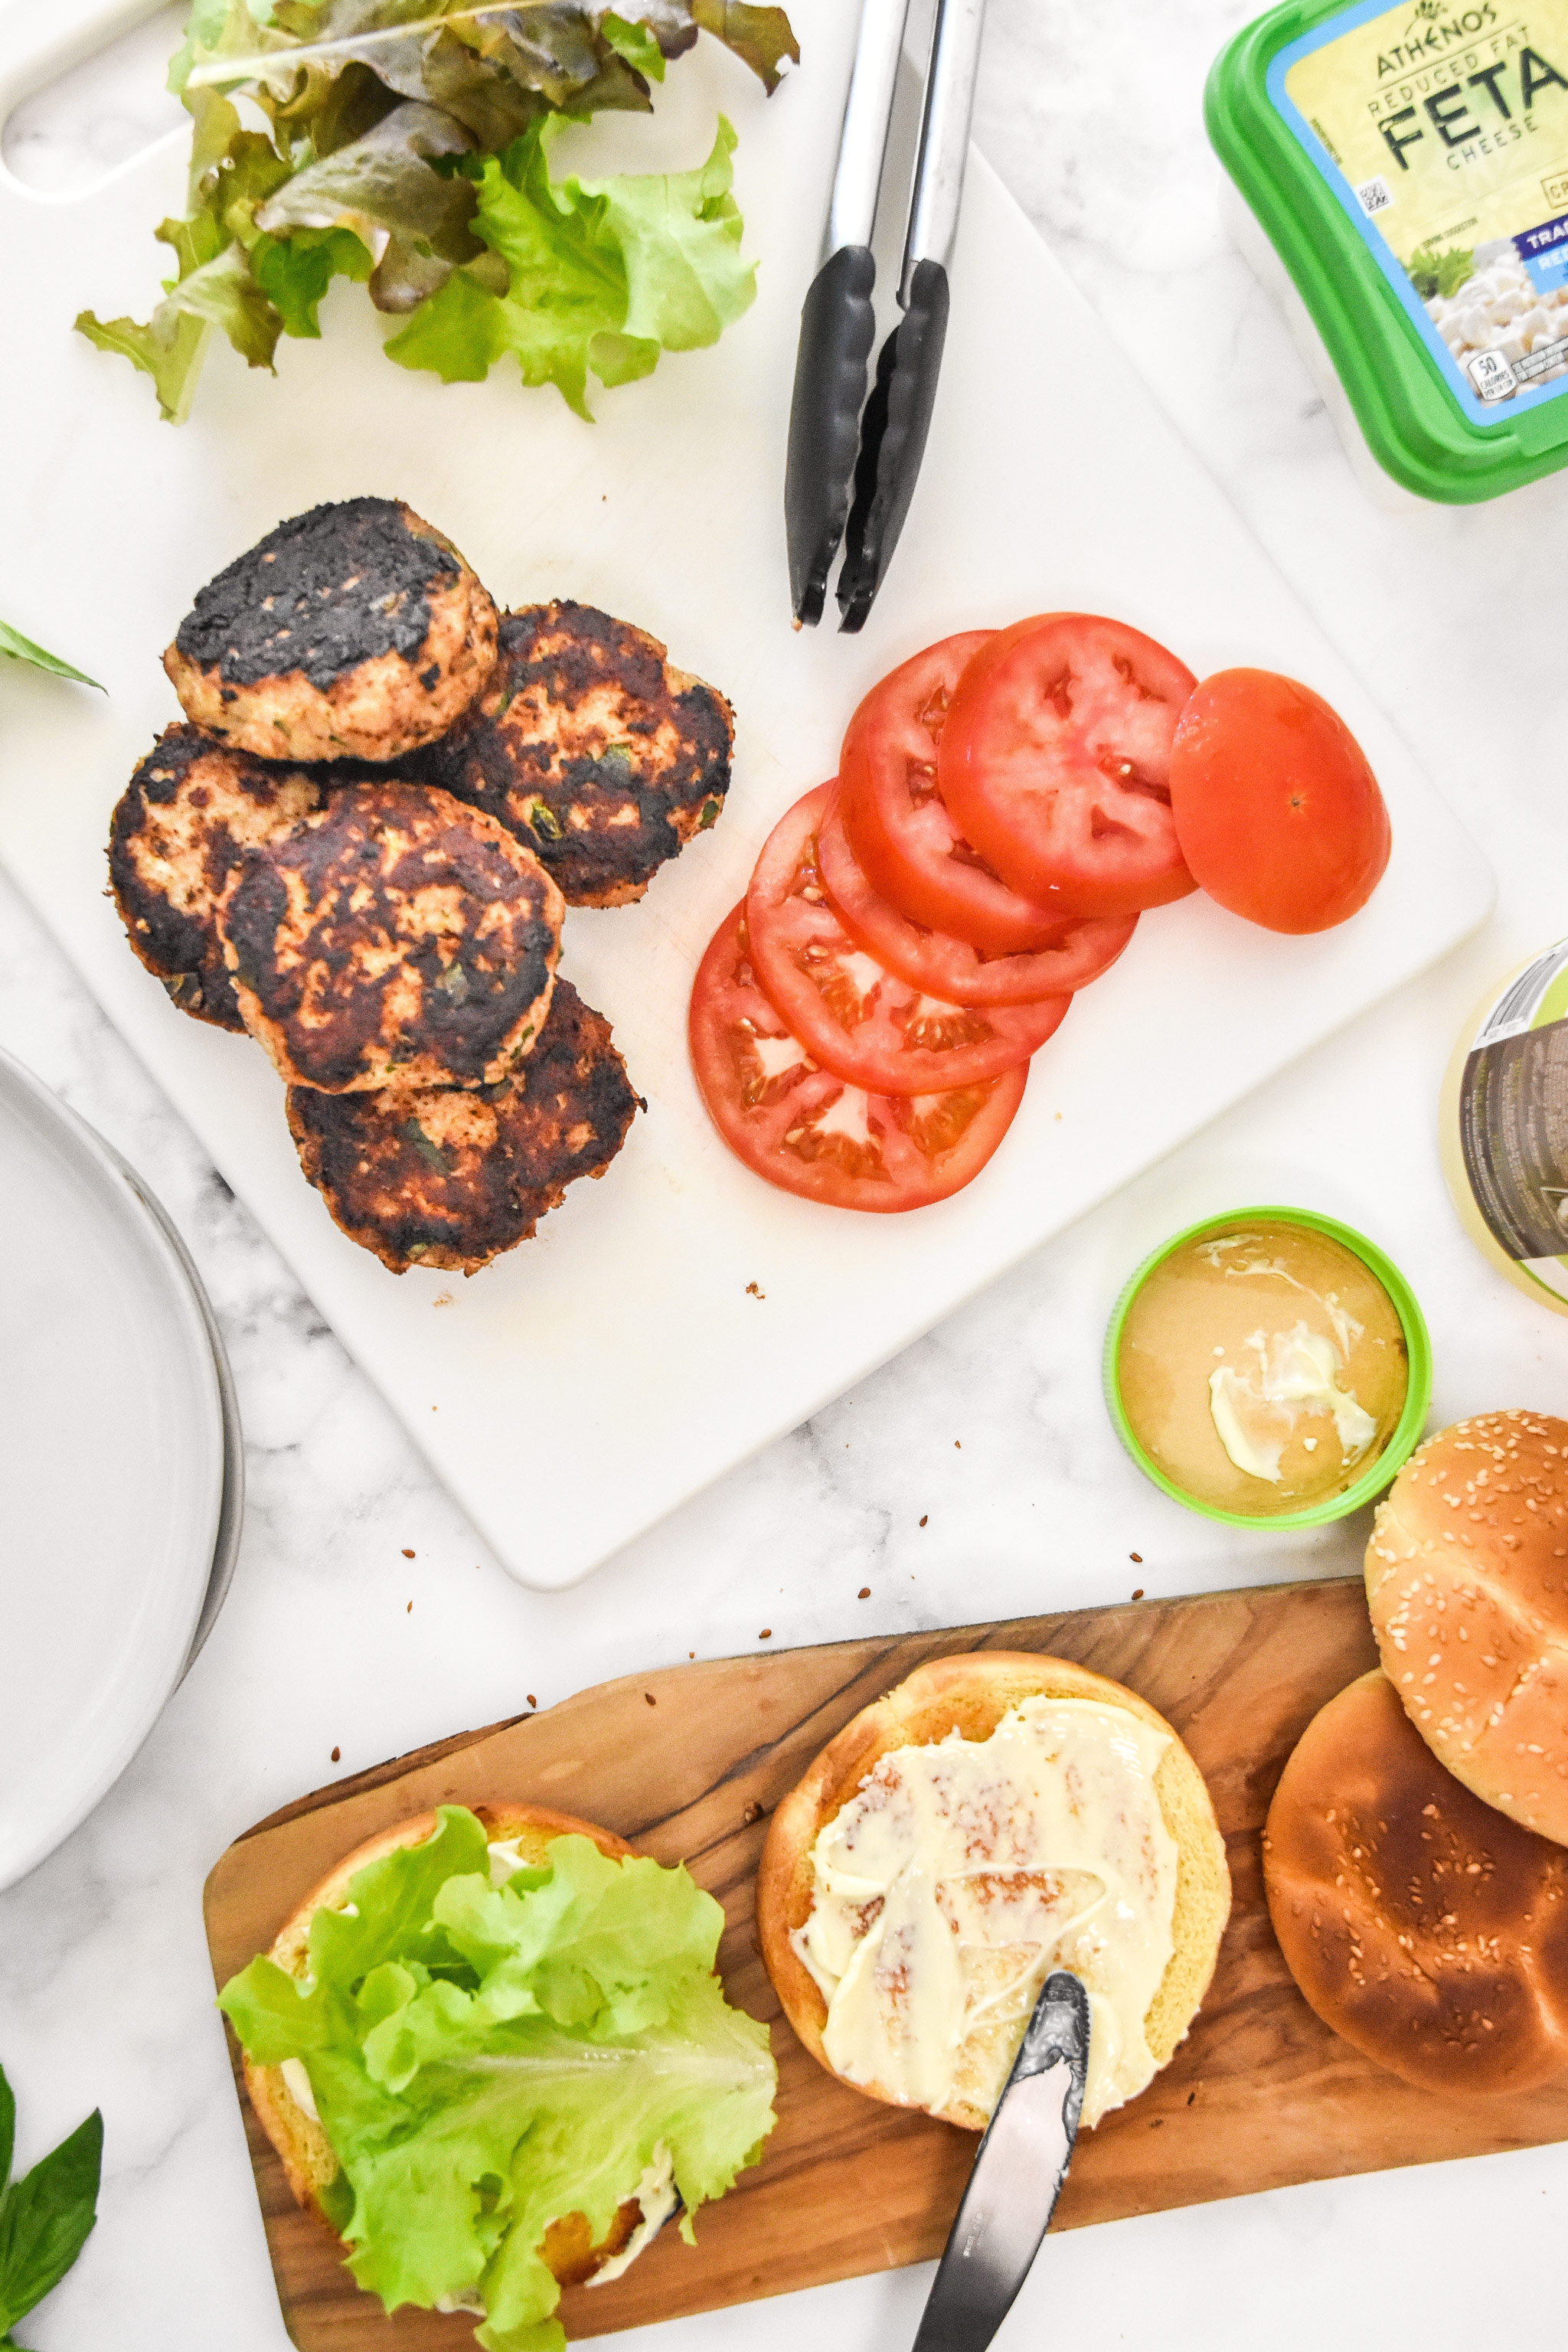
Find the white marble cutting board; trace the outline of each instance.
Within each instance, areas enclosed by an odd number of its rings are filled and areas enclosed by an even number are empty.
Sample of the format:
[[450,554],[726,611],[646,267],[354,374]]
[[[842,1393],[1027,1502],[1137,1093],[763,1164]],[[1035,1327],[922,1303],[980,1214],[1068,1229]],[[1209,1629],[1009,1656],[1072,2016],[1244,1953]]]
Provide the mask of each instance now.
[[[972,164],[942,394],[918,499],[889,584],[862,638],[789,630],[781,510],[783,450],[798,306],[812,270],[856,13],[826,0],[794,11],[809,67],[773,100],[710,42],[669,78],[655,117],[574,134],[584,166],[679,167],[705,152],[721,106],[740,129],[737,188],[762,268],[759,303],[715,352],[663,362],[651,381],[602,396],[594,427],[497,370],[487,386],[445,387],[387,364],[359,289],[333,294],[320,344],[285,343],[277,381],[216,351],[185,428],[160,425],[149,383],[68,331],[78,308],[145,313],[159,271],[152,226],[180,205],[184,144],[177,137],[82,197],[41,197],[0,173],[0,215],[14,316],[29,323],[0,353],[0,394],[13,447],[28,451],[7,492],[9,547],[28,551],[28,625],[105,680],[106,701],[16,681],[0,754],[0,856],[429,1459],[518,1578],[542,1589],[569,1584],[731,1465],[805,1416],[1241,1096],[1468,935],[1491,904],[1487,866],[983,162]],[[650,1109],[603,1183],[578,1186],[535,1240],[470,1282],[427,1272],[395,1278],[338,1233],[296,1167],[275,1076],[257,1048],[183,1018],[132,958],[103,891],[107,817],[134,760],[177,710],[157,657],[201,583],[287,512],[365,491],[404,497],[456,539],[500,601],[573,593],[645,625],[731,697],[739,714],[734,787],[724,817],[631,910],[569,916],[563,968],[607,1015]],[[880,671],[936,635],[1055,605],[1111,612],[1169,642],[1198,672],[1242,661],[1289,669],[1331,697],[1365,744],[1388,793],[1396,846],[1384,886],[1354,923],[1314,941],[1267,937],[1197,898],[1148,919],[1117,970],[1083,996],[1037,1064],[1016,1129],[984,1178],[954,1201],[903,1219],[830,1213],[765,1189],[731,1160],[709,1129],[685,1062],[685,1003],[694,963],[771,824],[797,793],[830,772],[847,710]],[[0,9],[0,100],[25,84],[37,11]],[[73,26],[146,11],[76,10]]]

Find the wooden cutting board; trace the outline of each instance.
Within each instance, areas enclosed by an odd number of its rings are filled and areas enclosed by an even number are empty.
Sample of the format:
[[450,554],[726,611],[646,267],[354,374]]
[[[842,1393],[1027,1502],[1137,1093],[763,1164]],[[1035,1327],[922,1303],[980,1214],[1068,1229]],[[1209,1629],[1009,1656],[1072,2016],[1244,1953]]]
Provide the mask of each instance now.
[[[528,1797],[605,1824],[667,1864],[683,1860],[727,1913],[720,1962],[731,1999],[773,2025],[780,2118],[763,2161],[725,2200],[699,2212],[695,2250],[668,2229],[618,2283],[566,2293],[561,2313],[570,2336],[592,2336],[934,2257],[942,2248],[976,2144],[969,2135],[867,2099],[829,2078],[794,2040],[753,1946],[752,1882],[771,1810],[849,1717],[930,1657],[974,1648],[1028,1649],[1068,1656],[1129,1685],[1168,1717],[1204,1770],[1226,1837],[1236,1897],[1214,1984],[1188,2040],[1150,2089],[1081,2140],[1052,2227],[1068,2228],[1324,2178],[1542,2144],[1568,2137],[1568,2080],[1508,2099],[1447,2100],[1408,2086],[1364,2060],[1316,2020],[1294,1988],[1273,1938],[1262,1894],[1258,1837],[1285,1758],[1317,1707],[1376,1660],[1360,1580],[1285,1585],[709,1662],[604,1684],[552,1708],[442,1742],[300,1800],[229,1847],[207,1880],[204,1910],[217,1983],[269,1944],[288,1913],[347,1851],[385,1825],[433,1804]],[[353,2284],[326,2229],[298,2208],[240,2093],[283,2318],[300,2352],[459,2352],[469,2320],[405,2309],[390,2320]]]

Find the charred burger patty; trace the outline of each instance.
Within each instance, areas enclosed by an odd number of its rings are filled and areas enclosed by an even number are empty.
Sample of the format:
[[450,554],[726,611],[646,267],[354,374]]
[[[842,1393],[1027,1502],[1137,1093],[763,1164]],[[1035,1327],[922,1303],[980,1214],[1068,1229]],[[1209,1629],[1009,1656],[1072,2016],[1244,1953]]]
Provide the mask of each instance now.
[[474,573],[449,542],[401,501],[365,498],[319,507],[282,523],[204,587],[164,656],[164,667],[188,718],[214,736],[262,758],[390,761],[435,740],[457,719],[488,678],[496,654],[496,609]]
[[325,791],[313,776],[296,768],[267,764],[213,741],[187,724],[167,729],[136,769],[110,822],[110,867],[111,893],[136,955],[183,1010],[216,1025],[241,1033],[245,1029],[217,929],[216,911],[237,882],[247,850],[288,832],[321,806]]
[[584,1004],[568,982],[557,980],[542,1034],[512,1078],[500,1087],[479,1090],[390,1087],[365,1093],[329,1095],[297,1086],[288,1091],[288,1115],[303,1169],[342,1230],[397,1274],[416,1264],[470,1274],[533,1234],[538,1219],[559,1203],[568,1184],[582,1176],[600,1176],[620,1149],[638,1104],[605,1019]]
[[289,1082],[337,1091],[405,1085],[474,1087],[499,1083],[535,1041],[548,1009],[563,910],[560,894],[541,866],[504,828],[439,793],[406,782],[348,785],[289,835],[254,848],[217,919],[243,1020]]
[[668,665],[664,646],[645,632],[586,605],[563,601],[509,613],[501,619],[496,667],[481,694],[455,728],[424,757],[421,772],[464,801],[504,822],[547,865],[570,905],[612,907],[640,898],[658,868],[718,816],[730,780],[733,724],[730,705],[714,688]]

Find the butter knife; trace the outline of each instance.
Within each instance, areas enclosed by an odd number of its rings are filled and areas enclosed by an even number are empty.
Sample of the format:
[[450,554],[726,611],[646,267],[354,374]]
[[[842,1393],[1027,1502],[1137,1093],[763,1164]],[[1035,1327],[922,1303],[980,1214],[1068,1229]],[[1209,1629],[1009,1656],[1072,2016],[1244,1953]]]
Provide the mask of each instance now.
[[915,2338],[914,2352],[985,2352],[1024,2283],[1047,2228],[1073,2150],[1084,2094],[1089,2042],[1089,2001],[1081,1982],[1068,1971],[1055,1971],[1045,1982],[1004,2091],[983,2138]]

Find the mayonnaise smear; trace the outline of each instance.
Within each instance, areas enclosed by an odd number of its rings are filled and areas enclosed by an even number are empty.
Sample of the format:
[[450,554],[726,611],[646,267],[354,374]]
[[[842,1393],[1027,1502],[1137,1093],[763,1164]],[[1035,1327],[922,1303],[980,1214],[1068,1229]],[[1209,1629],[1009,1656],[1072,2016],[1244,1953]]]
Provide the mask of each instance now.
[[818,1837],[813,1849],[814,1904],[793,1945],[827,2001],[824,2050],[837,2074],[900,2102],[942,2113],[959,2103],[990,2115],[999,2098],[1040,1988],[1053,1968],[1071,1969],[1089,1993],[1090,2051],[1082,2122],[1090,2124],[1144,2088],[1157,2069],[1143,2024],[1171,1958],[1178,1859],[1153,1784],[1172,1737],[1125,1709],[1097,1701],[1030,1697],[1010,1711],[984,1742],[960,1737],[889,1752]]
[[[1336,1337],[1333,1342],[1299,1319],[1289,1331],[1255,1332],[1246,1343],[1259,1360],[1257,1376],[1226,1367],[1214,1370],[1209,1379],[1212,1420],[1226,1454],[1237,1469],[1270,1483],[1280,1483],[1283,1448],[1302,1413],[1331,1416],[1343,1464],[1351,1463],[1372,1444],[1379,1426],[1351,1390],[1340,1385],[1353,1343],[1363,1337],[1363,1326],[1345,1311],[1335,1291],[1321,1295],[1293,1276],[1280,1259],[1268,1255],[1254,1234],[1221,1236],[1197,1245],[1196,1255],[1230,1276],[1263,1276],[1285,1282],[1321,1304]],[[1317,1440],[1304,1441],[1314,1451]]]
[[1272,1483],[1280,1482],[1283,1448],[1302,1412],[1331,1417],[1342,1463],[1351,1463],[1371,1444],[1379,1425],[1352,1392],[1339,1384],[1345,1365],[1333,1342],[1299,1320],[1291,1330],[1254,1334],[1247,1343],[1259,1360],[1256,1375],[1221,1367],[1209,1375],[1210,1409],[1215,1430],[1232,1463],[1241,1471]]

